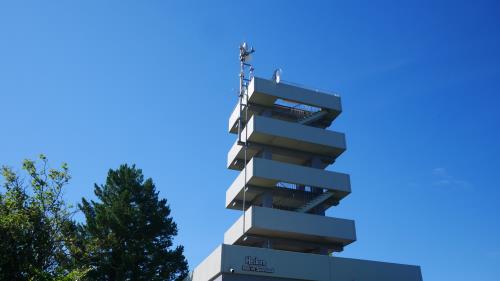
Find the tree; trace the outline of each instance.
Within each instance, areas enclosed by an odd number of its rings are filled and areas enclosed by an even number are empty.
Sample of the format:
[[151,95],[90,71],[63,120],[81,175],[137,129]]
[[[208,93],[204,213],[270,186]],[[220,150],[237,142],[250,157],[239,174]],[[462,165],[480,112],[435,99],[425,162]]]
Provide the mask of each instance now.
[[71,254],[76,236],[76,225],[71,218],[71,209],[62,198],[63,187],[69,183],[70,177],[67,164],[63,164],[60,169],[49,169],[47,157],[40,155],[41,165],[31,160],[24,160],[22,168],[26,173],[28,177],[21,177],[10,167],[2,166],[1,171],[4,181],[3,188],[6,193],[0,193],[0,280],[77,280],[85,275],[85,269],[78,269],[72,261]]
[[94,267],[88,274],[89,280],[181,280],[187,276],[187,263],[183,253],[183,246],[173,247],[173,238],[177,233],[177,226],[170,215],[171,211],[165,199],[159,199],[158,193],[151,178],[144,180],[142,171],[134,166],[122,165],[116,170],[109,170],[105,185],[95,185],[95,194],[100,202],[88,201],[84,198],[79,206],[86,218],[86,225],[82,225],[83,236],[86,240],[86,262]]

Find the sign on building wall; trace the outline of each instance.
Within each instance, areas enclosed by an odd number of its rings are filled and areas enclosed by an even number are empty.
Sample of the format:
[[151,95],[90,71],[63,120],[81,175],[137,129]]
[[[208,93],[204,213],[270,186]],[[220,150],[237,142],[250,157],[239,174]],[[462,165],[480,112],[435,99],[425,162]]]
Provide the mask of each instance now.
[[246,256],[245,258],[245,262],[242,266],[242,270],[245,271],[257,272],[270,273],[274,273],[274,268],[270,267],[268,267],[267,263],[268,262],[264,260],[254,256]]

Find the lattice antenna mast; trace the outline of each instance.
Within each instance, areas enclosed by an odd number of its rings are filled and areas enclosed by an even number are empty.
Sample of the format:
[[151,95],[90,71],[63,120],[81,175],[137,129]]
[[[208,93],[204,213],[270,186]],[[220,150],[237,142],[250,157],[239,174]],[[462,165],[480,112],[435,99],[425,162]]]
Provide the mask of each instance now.
[[238,144],[244,146],[244,177],[243,200],[242,210],[243,212],[243,232],[245,228],[245,213],[246,205],[245,207],[247,186],[247,171],[246,167],[247,165],[248,135],[247,125],[245,127],[245,131],[243,134],[243,123],[248,121],[248,86],[254,74],[254,67],[249,63],[251,56],[255,51],[253,47],[249,47],[245,41],[240,46],[240,53],[239,57],[240,61],[240,72],[239,76],[240,80],[239,95],[239,108],[238,131]]
[[249,63],[251,56],[255,51],[253,47],[249,48],[246,42],[243,42],[240,46],[240,53],[239,57],[240,61],[240,72],[239,76],[240,80],[239,95],[240,113],[238,125],[238,142],[242,145],[246,142],[246,138],[243,142],[242,133],[242,129],[244,120],[242,119],[248,116],[244,116],[247,112],[247,92],[249,83],[253,77],[254,67]]

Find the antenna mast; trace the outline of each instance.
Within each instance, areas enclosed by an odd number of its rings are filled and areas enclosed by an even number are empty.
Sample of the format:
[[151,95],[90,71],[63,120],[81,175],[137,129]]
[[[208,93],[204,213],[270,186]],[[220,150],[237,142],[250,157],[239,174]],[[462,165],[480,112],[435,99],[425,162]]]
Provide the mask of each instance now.
[[255,51],[253,47],[249,48],[246,42],[244,42],[239,46],[240,52],[239,58],[240,60],[240,71],[239,78],[240,82],[239,89],[239,107],[238,132],[238,144],[244,146],[244,177],[243,200],[242,208],[243,214],[243,234],[245,230],[245,217],[247,182],[247,171],[246,167],[247,165],[248,135],[248,130],[246,125],[243,137],[243,123],[248,121],[248,86],[254,74],[254,67],[249,63],[251,56]]

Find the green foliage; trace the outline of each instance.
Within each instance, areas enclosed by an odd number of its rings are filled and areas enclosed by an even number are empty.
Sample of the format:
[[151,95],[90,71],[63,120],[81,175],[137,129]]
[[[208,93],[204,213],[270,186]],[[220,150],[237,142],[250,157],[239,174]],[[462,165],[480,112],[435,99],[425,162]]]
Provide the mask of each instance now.
[[87,223],[83,228],[87,242],[87,259],[95,269],[89,272],[90,279],[99,280],[181,280],[187,275],[187,263],[184,257],[182,246],[173,247],[172,239],[177,233],[177,227],[170,214],[170,210],[166,199],[159,199],[152,179],[144,180],[141,170],[123,164],[118,170],[109,170],[105,185],[95,185],[95,194],[100,202],[88,201],[83,198],[80,208],[86,216]]
[[84,270],[78,269],[72,271],[66,275],[61,276],[57,277],[54,281],[78,281],[83,280],[90,270],[90,268],[88,268]]
[[88,279],[93,280],[182,280],[187,274],[187,263],[183,254],[183,246],[173,247],[173,238],[177,233],[177,227],[170,214],[170,209],[165,198],[160,200],[154,184],[151,178],[145,180],[141,170],[123,164],[119,169],[109,171],[105,185],[95,185],[95,194],[100,202],[83,200],[79,206],[85,215],[87,224],[82,226],[82,236],[85,240],[84,247],[84,263],[91,264],[94,269],[88,273]]
[[60,169],[49,169],[47,157],[40,155],[41,164],[37,165],[36,161],[28,160],[23,161],[22,167],[27,177],[21,177],[9,167],[3,166],[1,172],[4,179],[3,188],[5,192],[0,194],[0,280],[79,280],[87,271],[75,268],[70,254],[76,235],[76,226],[71,219],[70,206],[66,205],[62,198],[63,187],[69,182],[70,178],[67,165],[63,164]]
[[52,274],[45,272],[35,271],[33,275],[29,278],[29,281],[83,281],[87,274],[90,270],[90,268],[84,270],[80,269],[75,269],[69,272],[59,272],[56,274]]
[[12,168],[3,166],[1,172],[4,180],[0,195],[0,280],[46,281],[109,280],[182,280],[187,274],[187,263],[183,254],[183,246],[173,246],[173,239],[177,232],[177,227],[170,214],[166,199],[160,199],[151,179],[144,180],[141,170],[123,164],[118,170],[110,170],[105,185],[95,185],[95,193],[100,202],[83,200],[79,206],[86,218],[86,224],[77,225],[72,219],[72,207],[67,205],[62,198],[63,190],[71,178],[66,163],[58,169],[49,169],[47,157],[40,155],[38,163],[31,160],[25,160],[22,165],[23,175],[19,175]]

